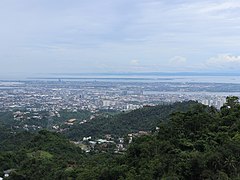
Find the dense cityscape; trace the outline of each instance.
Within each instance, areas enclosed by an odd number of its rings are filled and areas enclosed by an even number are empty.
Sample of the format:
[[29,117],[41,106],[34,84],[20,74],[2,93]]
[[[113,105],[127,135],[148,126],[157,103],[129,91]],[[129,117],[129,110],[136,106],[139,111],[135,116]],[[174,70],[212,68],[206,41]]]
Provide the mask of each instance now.
[[148,106],[193,100],[210,106],[214,106],[219,109],[225,102],[226,97],[230,95],[240,95],[237,91],[240,85],[236,84],[227,84],[221,83],[217,84],[211,83],[183,83],[161,82],[114,82],[92,81],[30,81],[8,82],[4,81],[0,82],[0,111],[10,111],[16,109],[25,109],[29,111],[57,111],[67,109],[74,111],[81,110],[87,110],[95,112],[101,109],[107,109],[124,111],[136,109],[144,106]]

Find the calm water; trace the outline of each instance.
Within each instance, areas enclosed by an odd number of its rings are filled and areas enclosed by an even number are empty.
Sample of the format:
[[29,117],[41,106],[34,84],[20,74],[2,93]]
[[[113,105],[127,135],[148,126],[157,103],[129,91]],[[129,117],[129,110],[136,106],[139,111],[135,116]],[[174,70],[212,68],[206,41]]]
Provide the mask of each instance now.
[[[56,76],[58,77],[53,77],[33,78],[28,78],[22,79],[19,81],[30,81],[34,80],[47,81],[60,81],[58,80],[67,81],[82,81],[80,82],[89,81],[96,81],[117,82],[168,82],[197,83],[233,83],[240,84],[240,76]],[[18,81],[20,80],[18,79],[8,79],[9,81]],[[7,79],[3,79],[6,81]]]
[[173,91],[175,92],[167,91],[168,92],[164,91],[144,91],[144,94],[147,95],[159,95],[166,94],[170,95],[168,94],[177,95],[175,94],[180,95],[208,95],[215,96],[213,95],[220,96],[239,96],[240,98],[240,92],[177,92]]
[[[67,77],[49,78],[35,79],[36,80],[59,81],[57,80],[61,79],[63,81],[82,81],[80,82],[87,81],[98,81],[117,82],[180,82],[185,83],[189,82],[194,83],[235,83],[240,84],[240,76],[150,76],[144,77],[138,76],[134,77],[132,76],[128,77],[116,76],[110,76],[90,77],[77,77],[75,76],[71,77]],[[34,79],[30,79],[33,80],[35,80]]]

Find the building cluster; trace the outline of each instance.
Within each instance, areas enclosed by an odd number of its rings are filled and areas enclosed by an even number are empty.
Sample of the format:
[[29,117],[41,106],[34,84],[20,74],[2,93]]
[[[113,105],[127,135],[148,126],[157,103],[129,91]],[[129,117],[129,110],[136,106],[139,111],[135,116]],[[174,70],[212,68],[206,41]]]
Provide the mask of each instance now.
[[[198,83],[189,84],[183,83],[161,83],[119,82],[73,82],[37,81],[27,81],[21,83],[12,85],[8,83],[7,86],[2,83],[0,86],[0,111],[6,111],[20,109],[25,109],[31,112],[47,111],[50,112],[57,112],[65,109],[74,111],[81,110],[89,110],[94,112],[100,109],[111,110],[119,110],[124,111],[133,110],[148,105],[152,105],[177,102],[178,101],[183,101],[194,100],[210,106],[214,106],[220,108],[225,102],[226,96],[232,93],[222,92],[221,85],[218,85],[218,93],[213,85]],[[209,92],[199,91],[205,88],[209,90]],[[226,85],[222,84],[223,91]]]
[[209,106],[213,106],[217,108],[218,109],[220,109],[226,102],[226,97],[217,97],[209,99],[204,99],[200,102],[203,104]]
[[104,138],[96,139],[91,138],[93,137],[84,137],[82,141],[71,141],[76,145],[77,145],[84,151],[88,153],[88,152],[95,151],[100,152],[104,152],[123,153],[126,151],[128,145],[132,143],[133,139],[134,138],[142,136],[150,135],[151,133],[152,132],[142,131],[138,131],[140,132],[131,133],[125,138],[122,137],[114,138],[112,135],[108,134],[105,135]]

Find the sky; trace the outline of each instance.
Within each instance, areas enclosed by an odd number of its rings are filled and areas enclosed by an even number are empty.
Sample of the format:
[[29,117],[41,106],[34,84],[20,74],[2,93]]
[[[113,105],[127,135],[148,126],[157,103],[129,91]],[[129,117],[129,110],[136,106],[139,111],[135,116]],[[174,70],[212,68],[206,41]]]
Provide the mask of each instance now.
[[238,72],[240,68],[240,0],[203,0],[199,1],[185,0],[71,0],[0,0],[0,77],[12,74],[30,74],[104,72],[185,72]]

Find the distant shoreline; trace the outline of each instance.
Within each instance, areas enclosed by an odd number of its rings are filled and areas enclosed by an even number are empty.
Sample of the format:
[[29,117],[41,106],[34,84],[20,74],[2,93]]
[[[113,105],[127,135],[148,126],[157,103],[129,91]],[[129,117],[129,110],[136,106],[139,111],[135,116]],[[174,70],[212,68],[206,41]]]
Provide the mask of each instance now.
[[125,77],[126,78],[118,77],[96,77],[98,78],[94,77],[38,77],[34,78],[34,77],[32,78],[26,78],[29,79],[34,80],[38,79],[47,80],[60,80],[58,79],[63,80],[168,80],[181,79],[183,78],[137,78],[133,77],[129,78]]
[[125,72],[121,72],[117,73],[49,73],[45,75],[50,76],[240,76],[240,73],[236,72],[232,73],[233,72],[224,72],[226,73],[218,72],[140,72],[132,73],[134,72],[129,72],[123,73]]

